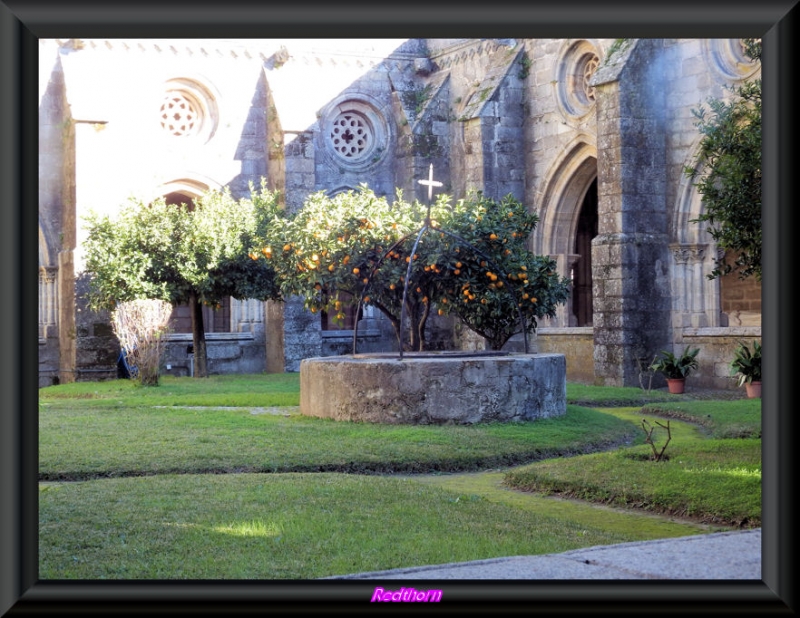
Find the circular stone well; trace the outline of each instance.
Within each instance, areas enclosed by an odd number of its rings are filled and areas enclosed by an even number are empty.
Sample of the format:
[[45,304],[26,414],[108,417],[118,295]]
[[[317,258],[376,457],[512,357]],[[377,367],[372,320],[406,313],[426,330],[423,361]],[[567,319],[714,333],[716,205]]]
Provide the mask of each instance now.
[[562,354],[543,354],[431,352],[405,354],[402,359],[396,354],[362,354],[304,359],[300,365],[300,413],[307,415],[346,421],[359,421],[392,424],[468,424],[492,421],[524,421],[564,415],[566,411],[566,359]]

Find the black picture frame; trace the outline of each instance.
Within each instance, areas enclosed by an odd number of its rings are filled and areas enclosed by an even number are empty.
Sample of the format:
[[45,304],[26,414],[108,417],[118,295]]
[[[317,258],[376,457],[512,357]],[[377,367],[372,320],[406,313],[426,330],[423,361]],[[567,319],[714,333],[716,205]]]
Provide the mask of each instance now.
[[797,75],[793,38],[799,34],[795,1],[732,3],[706,0],[645,3],[528,2],[524,6],[489,4],[479,6],[402,3],[370,6],[296,2],[277,4],[235,1],[213,5],[165,0],[161,2],[47,2],[39,0],[0,0],[0,211],[0,263],[6,295],[3,307],[0,441],[0,615],[192,613],[210,615],[311,610],[316,612],[367,611],[376,581],[187,582],[87,581],[38,581],[37,548],[37,356],[36,352],[37,184],[37,41],[41,38],[131,37],[154,38],[266,38],[277,31],[281,37],[523,37],[564,38],[587,37],[763,38],[764,132],[764,225],[762,339],[764,343],[763,442],[763,544],[762,581],[470,581],[426,582],[428,588],[442,588],[445,598],[434,609],[415,606],[414,611],[523,611],[538,614],[633,612],[654,613],[794,613],[793,495],[793,409],[790,398],[793,312],[787,295],[792,286],[793,154],[797,132],[789,85]]

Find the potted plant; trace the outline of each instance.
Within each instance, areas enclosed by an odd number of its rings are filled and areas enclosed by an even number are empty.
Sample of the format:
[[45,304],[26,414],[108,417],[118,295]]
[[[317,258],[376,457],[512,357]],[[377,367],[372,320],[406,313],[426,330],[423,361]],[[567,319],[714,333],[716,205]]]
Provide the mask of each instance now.
[[669,392],[675,394],[683,393],[685,388],[685,378],[694,370],[698,368],[698,362],[696,358],[699,351],[699,347],[691,351],[688,347],[682,354],[676,355],[667,351],[662,351],[660,358],[656,359],[650,368],[652,370],[663,374],[667,380],[668,388]]
[[761,395],[761,344],[754,339],[752,349],[743,342],[740,342],[734,353],[734,358],[731,364],[731,373],[733,377],[737,377],[739,386],[745,385],[748,398],[759,398]]

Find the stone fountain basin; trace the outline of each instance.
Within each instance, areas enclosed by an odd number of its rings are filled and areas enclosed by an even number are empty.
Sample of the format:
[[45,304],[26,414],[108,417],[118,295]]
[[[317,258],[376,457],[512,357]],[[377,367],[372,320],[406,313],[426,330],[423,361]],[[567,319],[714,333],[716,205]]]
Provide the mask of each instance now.
[[560,416],[566,414],[566,359],[562,354],[543,354],[431,352],[408,354],[364,354],[310,358],[300,362],[300,412],[305,415],[349,421],[395,424],[469,424],[494,421],[525,421]]

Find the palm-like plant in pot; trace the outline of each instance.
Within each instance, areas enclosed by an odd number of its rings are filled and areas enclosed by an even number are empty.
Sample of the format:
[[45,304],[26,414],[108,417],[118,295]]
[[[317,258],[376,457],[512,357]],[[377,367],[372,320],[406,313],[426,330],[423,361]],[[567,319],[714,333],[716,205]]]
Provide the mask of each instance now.
[[747,394],[749,398],[760,397],[761,385],[761,344],[754,339],[752,349],[744,342],[740,342],[734,353],[734,358],[731,364],[731,372],[732,376],[738,378],[738,385],[746,387]]
[[683,393],[685,388],[685,379],[692,371],[697,369],[698,365],[697,356],[699,352],[699,348],[692,350],[688,348],[678,355],[668,351],[661,351],[661,356],[654,361],[650,368],[653,371],[658,372],[663,374],[667,380],[668,388],[670,393],[677,394]]

